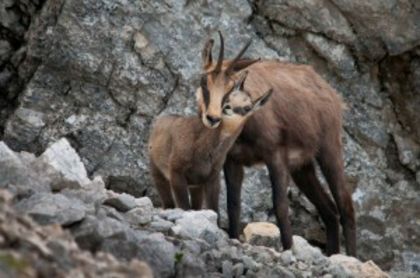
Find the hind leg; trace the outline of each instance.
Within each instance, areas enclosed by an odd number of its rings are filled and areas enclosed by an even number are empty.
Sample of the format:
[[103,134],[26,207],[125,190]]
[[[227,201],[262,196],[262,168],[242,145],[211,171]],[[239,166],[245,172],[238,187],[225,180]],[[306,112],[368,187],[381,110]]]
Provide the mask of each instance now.
[[328,255],[339,253],[339,229],[338,212],[335,204],[329,195],[327,194],[317,178],[313,162],[310,163],[292,172],[292,176],[295,183],[310,201],[317,209],[325,225],[327,233],[327,246],[326,251]]
[[344,164],[342,156],[340,139],[334,144],[326,144],[320,151],[318,158],[319,165],[327,181],[339,211],[340,217],[340,222],[343,228],[344,235],[345,237],[346,249],[347,255],[356,256],[356,225],[354,208],[350,191],[346,188],[344,178]]
[[173,208],[175,207],[175,203],[172,194],[171,188],[169,182],[155,165],[151,162],[150,165],[152,178],[153,178],[155,186],[160,196],[162,203],[164,209]]
[[277,150],[266,162],[272,187],[272,197],[274,210],[277,222],[279,228],[281,233],[281,237],[282,245],[284,250],[290,249],[292,246],[292,232],[291,225],[288,214],[288,204],[287,191],[289,180],[289,173],[285,156],[281,151]]

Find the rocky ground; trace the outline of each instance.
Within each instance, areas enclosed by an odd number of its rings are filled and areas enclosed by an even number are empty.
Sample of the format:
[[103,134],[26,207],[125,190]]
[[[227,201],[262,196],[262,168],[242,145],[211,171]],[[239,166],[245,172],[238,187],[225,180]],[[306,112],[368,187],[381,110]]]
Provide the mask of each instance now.
[[[2,0],[0,4],[0,137],[13,151],[27,151],[39,155],[53,142],[65,137],[80,156],[89,177],[102,176],[106,188],[140,197],[148,196],[157,207],[158,203],[148,172],[145,144],[151,123],[158,114],[171,112],[195,114],[195,90],[200,70],[200,51],[205,40],[219,29],[225,34],[227,55],[232,55],[251,37],[253,42],[247,54],[251,57],[273,58],[312,65],[343,97],[348,107],[345,117],[344,135],[347,183],[351,187],[356,207],[359,239],[358,253],[362,260],[372,260],[387,271],[420,272],[420,114],[418,110],[420,106],[420,5],[418,1],[311,0],[193,1],[163,0],[153,1],[99,0]],[[243,190],[242,222],[273,221],[270,187],[265,169],[248,171]],[[292,186],[289,196],[292,205],[291,218],[295,233],[321,246],[326,242],[316,209]],[[39,186],[13,188],[20,197],[37,192],[33,200],[21,205],[22,209],[31,208],[38,213],[35,201],[48,199],[52,207],[64,204],[70,205],[76,193],[67,188],[53,199],[42,195],[47,189],[43,169],[19,178],[23,186],[28,179]],[[65,225],[79,221],[87,214],[83,209],[56,220]],[[36,218],[47,223],[56,217],[40,214]],[[221,224],[227,225],[223,206]],[[60,191],[61,184],[48,181],[58,187],[54,191]],[[95,186],[101,187],[102,181],[95,181]],[[92,194],[82,198],[93,198]],[[223,193],[221,203],[225,204]]]
[[100,176],[90,181],[79,157],[66,139],[62,139],[52,145],[38,157],[26,152],[15,153],[4,143],[0,142],[0,227],[0,277],[152,277],[152,272],[155,277],[366,277],[389,277],[371,261],[363,263],[354,258],[341,255],[327,257],[300,236],[295,236],[293,249],[278,253],[279,231],[275,225],[268,223],[254,223],[245,229],[246,243],[229,239],[224,231],[218,228],[216,214],[209,210],[198,211],[166,210],[155,208],[148,197],[136,198],[128,194],[120,194],[106,189]]

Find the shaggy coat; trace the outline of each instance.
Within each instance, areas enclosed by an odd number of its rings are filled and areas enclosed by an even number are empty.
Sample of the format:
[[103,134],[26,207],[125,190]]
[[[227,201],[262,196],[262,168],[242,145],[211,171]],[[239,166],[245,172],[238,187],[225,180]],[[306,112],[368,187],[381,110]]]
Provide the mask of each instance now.
[[[208,76],[207,88],[209,94],[207,103],[202,102],[198,103],[203,123],[209,128],[216,127],[207,118],[216,119],[221,115],[220,101],[232,85],[238,74],[246,68],[249,73],[244,86],[252,98],[256,98],[269,88],[273,89],[272,97],[265,108],[252,115],[246,123],[241,133],[229,152],[224,167],[224,171],[227,189],[227,200],[230,236],[235,238],[239,237],[240,211],[241,204],[240,197],[244,171],[242,167],[262,163],[267,166],[271,182],[274,210],[280,230],[283,247],[288,250],[292,244],[292,233],[288,215],[287,189],[290,177],[318,210],[326,228],[327,238],[327,254],[339,253],[339,221],[341,221],[346,242],[347,253],[356,256],[356,228],[353,204],[349,190],[345,186],[341,135],[342,129],[342,115],[343,103],[336,91],[309,66],[269,60],[264,61],[239,59],[247,45],[234,60],[223,60],[223,38],[220,34],[221,42],[221,49],[217,63],[213,63],[210,50],[213,43],[207,43],[203,52],[203,68]],[[328,184],[335,202],[330,197],[321,185],[315,173],[315,165],[317,161]],[[203,94],[203,85],[197,90],[197,94]]]
[[223,122],[218,128],[212,129],[206,128],[198,117],[167,116],[160,117],[154,125],[149,141],[149,153],[151,173],[165,208],[172,208],[176,206],[185,209],[201,209],[204,197],[208,208],[218,212],[218,202],[220,183],[220,175],[227,153],[240,133],[247,118],[267,101],[271,94],[270,89],[264,95],[257,97],[254,102],[248,93],[242,91],[246,73],[242,77],[237,86],[224,98],[224,109]]

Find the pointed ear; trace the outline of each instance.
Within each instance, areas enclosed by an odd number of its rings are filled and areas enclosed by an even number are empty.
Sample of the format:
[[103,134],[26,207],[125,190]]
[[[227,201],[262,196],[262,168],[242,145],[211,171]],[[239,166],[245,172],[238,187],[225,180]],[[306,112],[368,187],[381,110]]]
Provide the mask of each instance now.
[[213,39],[209,39],[205,44],[203,49],[202,52],[202,62],[203,68],[206,72],[209,69],[212,64],[213,61],[212,56],[212,50],[214,42],[214,40]]
[[254,101],[253,106],[253,110],[255,111],[257,110],[267,103],[270,98],[272,94],[273,90],[271,87],[266,93]]
[[246,58],[235,61],[234,60],[230,66],[229,64],[229,71],[225,71],[228,72],[225,74],[229,75],[233,74],[242,70],[252,65],[253,64],[258,62],[261,61],[261,58],[255,59],[249,59]]
[[239,79],[236,83],[235,81],[235,90],[238,90],[243,91],[244,87],[244,83],[247,77],[248,73],[248,71],[243,71],[240,75]]

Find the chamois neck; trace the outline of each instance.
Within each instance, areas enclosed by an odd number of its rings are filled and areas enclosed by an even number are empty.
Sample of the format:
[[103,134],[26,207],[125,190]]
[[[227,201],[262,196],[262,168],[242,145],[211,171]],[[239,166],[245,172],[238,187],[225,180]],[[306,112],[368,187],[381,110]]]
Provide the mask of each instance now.
[[240,133],[241,129],[238,125],[234,126],[233,123],[225,122],[222,119],[222,123],[217,128],[213,129],[208,128],[202,123],[201,119],[194,119],[194,125],[196,129],[196,138],[195,142],[196,148],[196,153],[207,153],[211,157],[216,158],[220,156],[224,156],[233,144],[236,139]]

